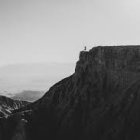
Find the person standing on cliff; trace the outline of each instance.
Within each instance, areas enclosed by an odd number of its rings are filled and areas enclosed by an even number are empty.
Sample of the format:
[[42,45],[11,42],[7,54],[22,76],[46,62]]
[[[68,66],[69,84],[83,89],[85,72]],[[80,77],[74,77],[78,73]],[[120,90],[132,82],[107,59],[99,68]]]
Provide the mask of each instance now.
[[85,52],[87,48],[87,47],[85,45],[84,50]]

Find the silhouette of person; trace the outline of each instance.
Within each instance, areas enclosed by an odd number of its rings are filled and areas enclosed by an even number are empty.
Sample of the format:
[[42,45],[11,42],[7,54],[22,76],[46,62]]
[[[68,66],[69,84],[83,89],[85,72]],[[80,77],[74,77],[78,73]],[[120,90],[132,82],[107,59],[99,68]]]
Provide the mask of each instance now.
[[86,49],[86,45],[84,48],[84,51],[86,51],[87,47]]

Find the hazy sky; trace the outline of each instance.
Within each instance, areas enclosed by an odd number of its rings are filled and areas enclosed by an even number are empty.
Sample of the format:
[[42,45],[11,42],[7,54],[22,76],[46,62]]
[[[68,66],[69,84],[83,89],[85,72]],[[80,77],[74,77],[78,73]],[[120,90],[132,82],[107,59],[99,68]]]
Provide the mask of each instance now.
[[76,61],[78,58],[79,51],[82,50],[84,45],[86,45],[90,48],[95,45],[102,45],[135,44],[140,44],[140,0],[0,0],[0,65],[4,64],[15,63],[40,62],[44,61],[51,62],[67,62]]

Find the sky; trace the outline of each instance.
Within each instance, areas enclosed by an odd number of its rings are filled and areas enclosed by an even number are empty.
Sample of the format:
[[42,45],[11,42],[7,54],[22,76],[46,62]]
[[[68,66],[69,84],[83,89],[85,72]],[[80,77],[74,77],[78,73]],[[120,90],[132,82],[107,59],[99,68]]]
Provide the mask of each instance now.
[[4,65],[20,63],[47,62],[74,62],[78,60],[79,51],[83,50],[85,44],[89,50],[94,46],[99,45],[122,45],[140,44],[140,1],[138,0],[0,0],[0,66]]
[[42,91],[46,91],[52,86],[59,81],[73,74],[74,72],[75,64],[73,63],[50,63],[52,64],[44,63],[36,63],[32,64],[14,64],[0,67],[0,94],[5,94],[18,93],[24,90]]

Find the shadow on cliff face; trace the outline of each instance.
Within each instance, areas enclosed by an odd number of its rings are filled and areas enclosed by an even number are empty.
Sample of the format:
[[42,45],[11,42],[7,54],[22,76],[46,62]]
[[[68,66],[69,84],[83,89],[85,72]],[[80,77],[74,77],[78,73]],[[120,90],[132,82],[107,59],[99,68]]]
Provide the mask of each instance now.
[[75,98],[74,103],[70,102],[62,109],[57,108],[50,104],[48,108],[42,107],[37,110],[32,114],[30,122],[27,126],[29,134],[29,138],[32,140],[45,139],[47,138],[51,140],[56,139],[66,139],[70,140],[74,139],[85,140],[85,139],[106,140],[110,139],[115,140],[130,140],[139,138],[140,121],[139,120],[140,114],[139,101],[139,86],[137,82],[136,85],[131,85],[127,90],[123,92],[121,98],[119,95],[114,98],[114,97],[106,99],[97,104],[92,101],[96,100],[89,95],[88,103],[84,98],[80,96]]
[[[2,126],[6,126],[2,130],[6,132],[8,130],[10,134],[8,138],[4,138],[5,134],[1,130],[3,140],[14,140],[11,137],[15,138],[16,131],[12,132],[11,128],[16,128],[23,125],[19,125],[20,119],[16,118],[23,113],[22,119],[28,120],[24,128],[26,129],[20,129],[21,136],[22,134],[27,136],[22,136],[22,140],[47,140],[59,140],[57,139],[66,140],[93,140],[136,140],[140,139],[140,132],[139,134],[140,126],[140,76],[139,70],[140,54],[140,46],[112,46],[108,47],[98,47],[94,48],[88,52],[81,52],[80,59],[77,63],[74,75],[64,79],[56,84],[39,100],[25,107],[14,112],[15,114],[11,117],[5,120],[5,122],[1,122]],[[14,121],[10,119],[13,117]]]

